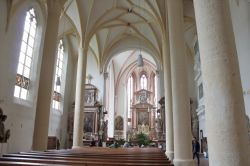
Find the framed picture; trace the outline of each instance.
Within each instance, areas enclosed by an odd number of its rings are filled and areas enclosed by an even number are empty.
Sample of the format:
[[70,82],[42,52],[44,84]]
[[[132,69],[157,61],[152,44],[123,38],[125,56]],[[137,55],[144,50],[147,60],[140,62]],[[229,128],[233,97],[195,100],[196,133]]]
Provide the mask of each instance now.
[[146,111],[138,111],[137,114],[137,125],[144,125],[142,124],[146,125],[149,125],[149,113]]
[[94,112],[85,112],[84,115],[84,124],[83,129],[84,127],[84,132],[93,132],[91,133],[95,132],[95,119],[96,113]]
[[121,116],[117,116],[115,119],[115,130],[123,130],[123,118]]

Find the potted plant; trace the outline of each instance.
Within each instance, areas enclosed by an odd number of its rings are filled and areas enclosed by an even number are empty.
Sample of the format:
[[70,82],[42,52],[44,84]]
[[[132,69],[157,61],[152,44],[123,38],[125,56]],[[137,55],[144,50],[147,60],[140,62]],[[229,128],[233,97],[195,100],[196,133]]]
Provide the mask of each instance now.
[[148,135],[145,134],[141,132],[142,133],[137,134],[136,137],[137,140],[140,147],[147,146],[150,144],[151,140],[149,139]]

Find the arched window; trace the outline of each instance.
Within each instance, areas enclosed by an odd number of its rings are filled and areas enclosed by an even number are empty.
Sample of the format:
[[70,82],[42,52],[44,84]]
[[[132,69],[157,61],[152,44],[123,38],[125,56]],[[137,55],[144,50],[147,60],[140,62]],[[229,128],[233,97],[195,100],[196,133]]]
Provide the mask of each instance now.
[[61,94],[61,82],[62,78],[63,64],[64,49],[63,45],[63,41],[61,40],[60,40],[58,45],[57,56],[56,65],[56,69],[54,83],[54,87],[53,96],[52,107],[55,109],[60,110]]
[[19,99],[27,100],[28,94],[29,94],[31,70],[32,69],[33,55],[34,45],[37,27],[37,22],[35,13],[33,8],[26,12],[26,16],[25,21],[23,33],[21,47],[19,55],[19,60],[17,70],[16,80],[14,92],[14,97],[21,98]]
[[144,74],[140,77],[140,81],[141,89],[147,89],[147,78],[145,74]]
[[131,123],[129,120],[130,119],[131,121],[131,115],[132,117],[131,112],[131,108],[130,108],[132,104],[133,96],[133,78],[131,75],[128,80],[127,87],[128,100],[128,125],[132,124]]

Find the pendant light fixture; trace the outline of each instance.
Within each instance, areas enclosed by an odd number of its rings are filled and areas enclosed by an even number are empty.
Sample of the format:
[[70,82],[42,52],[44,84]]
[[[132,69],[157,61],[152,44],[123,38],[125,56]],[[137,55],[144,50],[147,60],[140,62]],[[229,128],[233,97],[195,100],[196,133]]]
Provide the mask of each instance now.
[[[142,47],[142,44],[140,40],[139,42],[139,46],[140,48],[139,53],[137,57],[137,67],[143,67],[144,64],[142,55],[141,51]],[[139,7],[142,8],[140,4],[140,0],[139,3]],[[143,24],[141,29],[142,31],[143,29]],[[141,11],[143,12],[143,10]],[[141,14],[143,15],[143,13]],[[143,36],[143,33],[142,34]]]
[[141,48],[140,47],[140,51],[137,58],[137,66],[139,67],[143,67],[144,64],[143,59],[141,52]]
[[61,84],[60,76],[57,76],[56,82],[56,86],[60,86]]

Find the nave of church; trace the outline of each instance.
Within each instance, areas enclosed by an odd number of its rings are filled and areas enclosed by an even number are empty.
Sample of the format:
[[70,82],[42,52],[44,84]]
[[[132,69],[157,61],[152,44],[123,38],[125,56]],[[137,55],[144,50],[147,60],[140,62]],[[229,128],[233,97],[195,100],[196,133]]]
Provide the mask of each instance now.
[[[137,165],[135,159],[140,155],[159,155],[156,159],[162,164],[173,164],[177,166],[193,166],[197,164],[197,159],[193,160],[193,155],[197,153],[202,163],[207,162],[212,166],[250,166],[250,76],[250,5],[250,0],[57,0],[0,0],[0,109],[0,143],[1,155],[7,153],[11,156],[19,152],[39,158],[44,155],[41,151],[52,150],[43,153],[61,153],[73,156],[77,149],[84,149],[79,156],[98,154],[99,149],[105,157],[93,159],[101,161],[96,165],[110,161],[103,161],[114,150],[118,153],[130,153],[132,165]],[[121,148],[127,143],[129,148]],[[95,147],[88,147],[93,143]],[[149,159],[152,165],[153,159]]]

